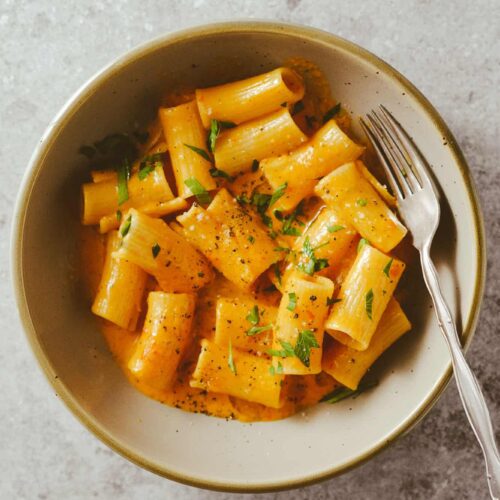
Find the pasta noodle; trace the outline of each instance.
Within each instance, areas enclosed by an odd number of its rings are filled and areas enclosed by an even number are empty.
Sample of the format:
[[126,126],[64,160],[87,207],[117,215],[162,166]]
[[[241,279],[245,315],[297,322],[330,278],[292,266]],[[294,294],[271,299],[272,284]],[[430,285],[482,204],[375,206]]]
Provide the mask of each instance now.
[[284,104],[292,104],[300,100],[304,94],[304,85],[300,76],[291,69],[282,67],[261,75],[238,81],[203,89],[196,89],[196,99],[201,118],[205,128],[209,128],[211,119],[233,122],[238,124],[269,113],[278,109]]
[[353,390],[358,388],[359,383],[367,371],[377,358],[405,333],[411,329],[411,324],[396,299],[392,298],[382,316],[375,332],[367,349],[363,351],[356,350],[335,341],[327,344],[324,350],[322,365],[323,370],[347,387]]
[[386,255],[366,243],[360,250],[340,290],[338,303],[334,304],[325,325],[326,331],[341,343],[358,350],[364,350],[368,348],[372,337],[405,267],[402,262]]
[[191,328],[195,305],[195,296],[190,294],[174,294],[162,292],[150,292],[148,296],[148,309],[144,324],[143,330],[128,364],[128,369],[135,379],[155,388],[164,389],[171,385],[176,374],[176,370],[192,339]]

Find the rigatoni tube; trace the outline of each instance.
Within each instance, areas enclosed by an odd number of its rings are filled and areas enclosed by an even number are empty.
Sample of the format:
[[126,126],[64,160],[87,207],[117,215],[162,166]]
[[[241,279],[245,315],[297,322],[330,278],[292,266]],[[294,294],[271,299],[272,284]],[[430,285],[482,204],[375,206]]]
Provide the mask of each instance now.
[[156,278],[160,286],[164,291],[173,292],[190,292],[198,290],[213,279],[213,270],[208,261],[192,246],[181,236],[172,230],[163,220],[153,218],[132,209],[124,215],[119,230],[121,246],[114,254],[117,258],[126,259],[136,264]]
[[117,259],[113,255],[120,245],[120,241],[117,231],[109,232],[107,239],[106,254],[102,275],[96,296],[92,306],[93,313],[123,328],[130,330],[135,330],[141,307],[147,276],[146,272],[135,264],[123,259]]
[[334,304],[325,325],[326,331],[341,343],[358,350],[363,350],[367,349],[383,314],[391,298],[405,267],[404,263],[388,256],[366,243],[359,251],[357,257],[340,289],[338,297],[339,301]]
[[292,104],[300,100],[304,95],[304,84],[301,77],[291,69],[282,67],[267,73],[255,76],[250,78],[208,88],[196,89],[196,99],[203,125],[208,129],[211,119],[233,122],[238,124],[269,113],[276,110],[282,105]]
[[195,304],[195,296],[191,294],[174,294],[162,292],[150,292],[148,296],[148,309],[145,320],[143,330],[127,366],[132,376],[138,381],[156,389],[163,390],[168,388],[174,380],[177,367],[192,339],[191,327],[193,319]]

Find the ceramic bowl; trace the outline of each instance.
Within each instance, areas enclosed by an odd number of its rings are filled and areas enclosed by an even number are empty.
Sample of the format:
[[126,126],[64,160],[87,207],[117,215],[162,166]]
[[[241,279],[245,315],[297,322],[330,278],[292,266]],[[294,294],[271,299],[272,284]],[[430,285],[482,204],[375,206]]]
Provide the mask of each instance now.
[[84,299],[76,273],[78,213],[71,208],[79,195],[79,184],[88,176],[86,159],[78,155],[78,148],[112,132],[132,129],[135,122],[145,123],[157,107],[159,96],[166,88],[182,84],[205,86],[245,77],[274,68],[291,56],[302,56],[318,64],[328,76],[335,97],[353,112],[354,132],[362,139],[356,118],[383,102],[405,125],[431,163],[442,194],[443,218],[433,249],[444,292],[454,312],[466,345],[472,336],[482,295],[485,259],[481,213],[468,168],[456,142],[438,113],[418,90],[397,71],[364,49],[330,34],[305,27],[259,22],[242,22],[199,27],[157,39],[131,51],[96,75],[75,94],[51,123],[33,155],[22,184],[15,213],[12,246],[13,281],[22,323],[37,359],[58,396],[89,430],[114,450],[140,466],[177,481],[218,490],[257,491],[296,487],[341,473],[371,457],[409,429],[432,407],[451,376],[450,359],[422,285],[411,283],[415,329],[384,356],[375,369],[380,385],[362,396],[333,405],[321,404],[304,413],[278,422],[246,424],[183,412],[147,398],[130,386],[108,350]]

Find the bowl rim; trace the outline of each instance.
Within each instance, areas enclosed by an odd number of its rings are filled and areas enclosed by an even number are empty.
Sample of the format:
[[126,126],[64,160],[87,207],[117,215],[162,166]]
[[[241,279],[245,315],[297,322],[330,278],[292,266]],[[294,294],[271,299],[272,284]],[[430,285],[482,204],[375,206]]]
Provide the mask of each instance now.
[[44,352],[31,319],[24,289],[22,270],[23,237],[27,205],[44,159],[61,130],[88,98],[98,90],[101,84],[129,64],[162,47],[209,35],[236,33],[285,34],[305,41],[310,40],[347,53],[351,56],[368,62],[403,87],[407,93],[417,100],[442,136],[447,142],[455,162],[462,176],[473,215],[475,244],[478,272],[476,276],[472,306],[462,334],[465,350],[470,345],[478,319],[484,288],[486,269],[486,249],[483,217],[475,185],[465,158],[452,133],[437,111],[423,94],[407,79],[394,68],[374,54],[352,42],[322,30],[297,24],[253,20],[212,23],[192,27],[157,37],[139,45],[121,55],[87,80],[68,100],[48,126],[33,153],[21,182],[13,214],[10,246],[11,264],[11,277],[16,302],[22,326],[34,355],[52,387],[77,419],[101,441],[120,455],[137,465],[158,475],[188,485],[218,491],[247,493],[276,491],[307,486],[333,477],[348,471],[370,459],[412,428],[422,419],[437,401],[449,382],[452,374],[451,360],[443,376],[436,383],[420,406],[402,422],[387,436],[362,455],[341,466],[294,480],[269,481],[258,484],[228,484],[189,476],[161,467],[145,457],[128,449],[104,430],[97,420],[93,419],[77,401],[63,382],[58,378],[55,370]]

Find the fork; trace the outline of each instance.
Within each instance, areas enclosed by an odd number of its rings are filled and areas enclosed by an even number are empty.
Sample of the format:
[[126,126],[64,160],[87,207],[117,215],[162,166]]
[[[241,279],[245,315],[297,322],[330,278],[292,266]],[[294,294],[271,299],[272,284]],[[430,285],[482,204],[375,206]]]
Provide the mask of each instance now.
[[430,249],[440,218],[440,206],[437,194],[429,174],[429,165],[411,138],[401,125],[382,104],[379,111],[372,110],[367,116],[368,122],[361,119],[361,124],[367,136],[372,144],[383,167],[392,190],[397,199],[399,212],[413,236],[413,244],[420,254],[424,280],[431,296],[440,329],[446,340],[450,353],[456,381],[465,412],[481,447],[485,459],[488,484],[491,497],[495,500],[500,500],[500,458],[495,439],[489,412],[478,382],[464,356],[456,327],[449,308],[443,296],[436,271],[430,256]]

